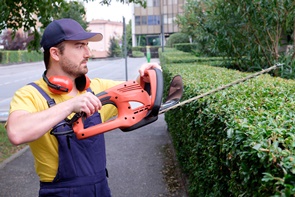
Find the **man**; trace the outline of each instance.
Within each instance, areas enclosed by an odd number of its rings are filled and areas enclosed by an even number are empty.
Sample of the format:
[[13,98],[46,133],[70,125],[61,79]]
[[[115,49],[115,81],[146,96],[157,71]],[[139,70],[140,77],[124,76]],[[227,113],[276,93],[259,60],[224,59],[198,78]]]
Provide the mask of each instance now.
[[[9,139],[13,144],[17,145],[25,143],[29,143],[32,152],[35,160],[35,169],[40,178],[40,187],[39,196],[85,196],[89,197],[94,196],[111,196],[107,181],[105,146],[104,138],[103,134],[94,136],[83,140],[78,140],[72,131],[70,122],[75,113],[79,113],[83,112],[87,117],[84,123],[84,127],[89,127],[100,123],[117,114],[115,107],[102,107],[100,100],[94,95],[98,93],[122,82],[109,80],[95,79],[89,80],[86,75],[88,71],[87,62],[91,55],[87,45],[89,41],[101,41],[103,36],[99,33],[93,33],[87,32],[75,21],[71,19],[60,19],[52,22],[46,27],[40,44],[44,50],[44,61],[46,69],[42,78],[30,84],[23,87],[16,92],[11,102],[10,113],[6,126]],[[139,71],[142,77],[146,69],[155,68],[161,68],[157,63],[148,63],[142,65]]]

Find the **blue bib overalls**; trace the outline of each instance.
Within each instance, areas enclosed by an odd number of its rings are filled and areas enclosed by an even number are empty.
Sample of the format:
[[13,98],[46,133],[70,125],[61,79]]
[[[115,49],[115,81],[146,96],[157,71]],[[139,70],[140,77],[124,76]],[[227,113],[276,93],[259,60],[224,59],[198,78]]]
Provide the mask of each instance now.
[[[105,144],[104,135],[102,134],[91,137],[86,139],[80,140],[77,139],[74,133],[60,134],[59,133],[73,130],[71,127],[64,119],[58,126],[54,127],[51,133],[54,133],[58,141],[58,151],[59,157],[58,170],[56,176],[52,182],[40,182],[40,187],[39,196],[62,197],[110,197],[111,195],[107,180],[106,161]],[[97,112],[85,120],[84,125],[85,128],[102,123],[101,120],[100,114]],[[55,105],[55,101],[48,96],[39,86],[34,83],[29,84],[34,86],[48,102],[49,107]],[[91,91],[89,88],[87,91]]]

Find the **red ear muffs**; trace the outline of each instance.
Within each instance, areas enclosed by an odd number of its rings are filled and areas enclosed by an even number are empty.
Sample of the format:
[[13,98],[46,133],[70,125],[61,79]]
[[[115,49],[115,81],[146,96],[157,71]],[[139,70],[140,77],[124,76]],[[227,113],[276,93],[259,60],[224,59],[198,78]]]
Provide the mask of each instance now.
[[49,80],[48,87],[49,89],[52,93],[57,94],[61,94],[68,93],[72,91],[73,85],[72,81],[67,77],[63,76],[51,76],[53,77],[49,77],[48,82]]
[[[67,93],[72,91],[73,85],[72,81],[67,77],[63,76],[54,76],[47,78],[46,75],[46,70],[43,74],[43,79],[47,84],[50,91],[55,94],[62,94]],[[90,79],[85,75],[84,75],[75,79],[75,83],[76,87],[79,91],[82,91],[88,89],[90,85]]]
[[90,81],[91,82],[89,78],[85,75],[84,75],[82,76],[81,76],[75,79],[75,83],[76,87],[79,91],[82,91],[88,89],[90,85]]

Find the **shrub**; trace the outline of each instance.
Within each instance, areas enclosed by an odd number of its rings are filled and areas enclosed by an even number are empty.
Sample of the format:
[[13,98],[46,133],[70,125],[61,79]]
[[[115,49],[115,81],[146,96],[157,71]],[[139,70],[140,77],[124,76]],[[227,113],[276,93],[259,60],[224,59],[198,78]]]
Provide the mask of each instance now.
[[[150,46],[151,59],[152,58],[156,58],[160,57],[158,55],[158,49],[161,47],[159,46]],[[132,55],[134,51],[138,51],[143,53],[145,57],[146,55],[146,46],[139,46],[135,47],[132,47]],[[138,52],[137,54],[139,54]]]
[[119,44],[119,40],[114,37],[110,38],[110,44],[108,52],[108,57],[122,57],[122,54],[123,56],[122,50]]
[[198,49],[198,44],[184,43],[180,44],[175,44],[174,46],[176,49],[180,51],[192,53],[193,51],[197,51]]
[[35,51],[31,51],[31,52],[23,50],[20,50],[16,51],[0,51],[0,63],[3,64],[16,63],[31,62],[42,61],[43,59],[43,54],[40,53]]
[[145,56],[143,52],[139,51],[132,51],[132,57],[144,57]]
[[[198,57],[191,53],[185,52],[170,48],[166,49],[166,47],[164,51],[169,53],[169,55],[165,55],[161,57],[163,62],[167,63],[184,63],[203,62],[207,62],[212,61],[210,62],[215,62],[214,65],[215,63],[226,59],[222,57]],[[169,51],[166,51],[167,50]]]
[[[264,75],[190,103],[166,113],[165,117],[177,154],[178,160],[189,181],[189,196],[293,196],[295,192],[294,184],[295,176],[295,129],[293,120],[295,119],[295,92],[294,87],[295,81],[272,77],[268,75]],[[166,63],[162,61],[164,56],[170,56],[170,53],[162,53],[161,59],[166,85],[173,75],[179,74],[183,77],[184,85],[184,92],[183,100],[196,96],[225,84],[244,77],[249,74],[224,68],[212,67],[205,62],[189,63]]]
[[174,47],[175,44],[184,43],[189,43],[189,36],[187,34],[181,33],[175,33],[171,35],[170,35],[166,43],[166,46],[169,47]]

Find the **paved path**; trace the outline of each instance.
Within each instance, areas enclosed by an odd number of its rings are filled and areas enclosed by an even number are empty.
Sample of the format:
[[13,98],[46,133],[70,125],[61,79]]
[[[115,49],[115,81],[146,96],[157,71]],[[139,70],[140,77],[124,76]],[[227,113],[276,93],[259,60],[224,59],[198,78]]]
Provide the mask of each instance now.
[[[180,179],[176,179],[180,188],[176,188],[176,192],[173,193],[169,192],[169,188],[165,181],[165,178],[162,172],[166,169],[165,163],[167,159],[164,151],[167,147],[171,147],[171,142],[163,115],[160,115],[158,120],[151,124],[133,131],[125,133],[118,129],[105,133],[107,148],[107,164],[109,172],[109,183],[113,197],[165,197],[172,196],[183,197],[187,196],[182,187]],[[0,165],[0,197],[34,197],[38,195],[38,191],[39,183],[33,167],[33,158],[28,148],[13,156],[17,158],[8,159]],[[177,178],[177,174],[172,176]]]

